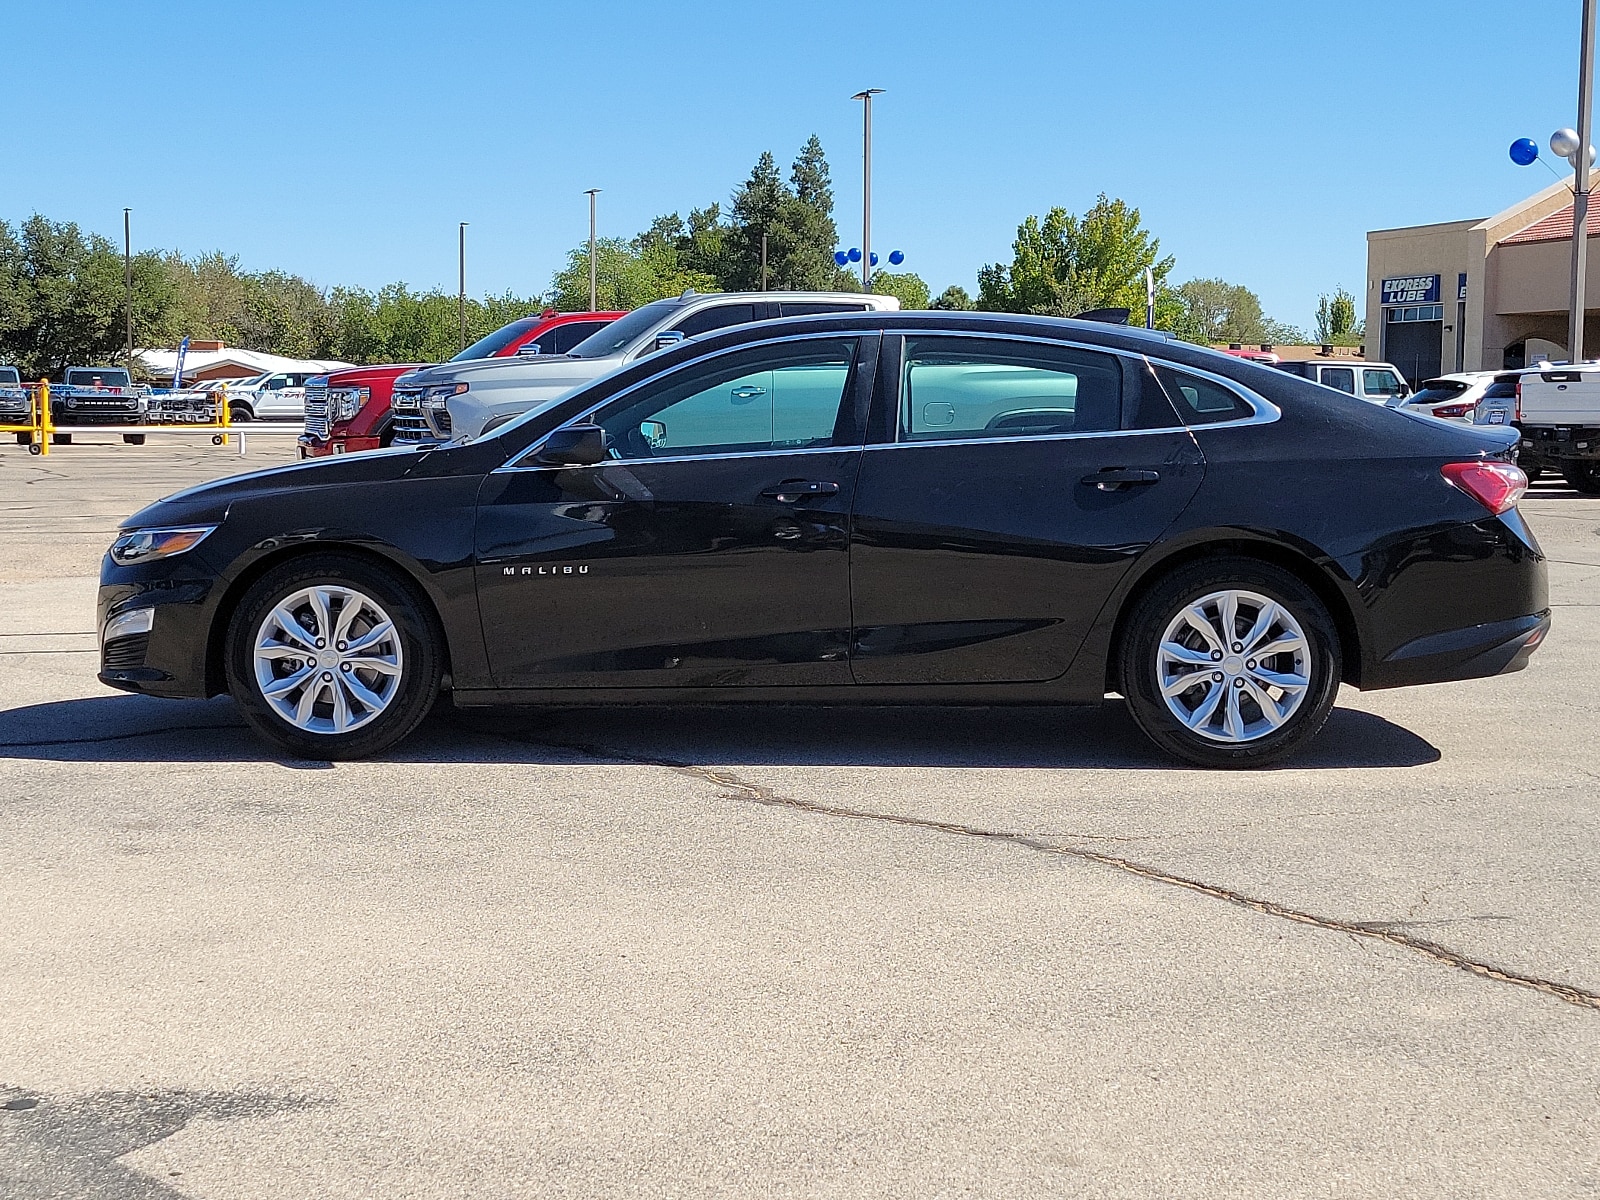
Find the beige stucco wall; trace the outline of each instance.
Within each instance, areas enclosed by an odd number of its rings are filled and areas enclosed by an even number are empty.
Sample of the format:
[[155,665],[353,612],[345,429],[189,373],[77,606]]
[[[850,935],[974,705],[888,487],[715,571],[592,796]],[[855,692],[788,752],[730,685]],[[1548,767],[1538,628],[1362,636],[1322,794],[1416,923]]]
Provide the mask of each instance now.
[[[1385,357],[1380,287],[1382,279],[1411,275],[1440,275],[1439,301],[1444,310],[1440,360],[1443,371],[1454,370],[1458,283],[1461,271],[1469,274],[1469,298],[1474,275],[1482,275],[1472,260],[1472,231],[1480,222],[1474,219],[1399,229],[1368,232],[1368,266],[1366,308],[1367,348],[1370,358]],[[1470,362],[1473,347],[1466,347]]]

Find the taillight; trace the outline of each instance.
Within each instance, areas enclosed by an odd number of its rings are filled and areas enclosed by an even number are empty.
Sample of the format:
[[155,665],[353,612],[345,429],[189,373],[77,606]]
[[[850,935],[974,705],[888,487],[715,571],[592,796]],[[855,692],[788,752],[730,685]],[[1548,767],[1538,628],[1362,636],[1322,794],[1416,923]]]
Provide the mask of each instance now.
[[1436,417],[1447,418],[1459,418],[1464,417],[1472,413],[1476,407],[1475,403],[1462,403],[1439,406],[1431,410],[1431,414]]
[[1523,417],[1522,406],[1522,382],[1519,377],[1515,384],[1514,421],[1520,423]]
[[1528,487],[1528,478],[1521,469],[1509,463],[1480,460],[1445,464],[1441,470],[1445,479],[1480,502],[1494,515],[1499,515],[1514,507]]

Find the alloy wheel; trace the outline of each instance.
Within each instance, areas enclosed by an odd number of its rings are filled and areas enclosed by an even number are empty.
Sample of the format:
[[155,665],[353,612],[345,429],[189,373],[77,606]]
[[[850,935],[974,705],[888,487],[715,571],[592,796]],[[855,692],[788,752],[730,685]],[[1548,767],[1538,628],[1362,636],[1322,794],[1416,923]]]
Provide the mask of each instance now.
[[1190,731],[1213,742],[1236,744],[1253,742],[1281,728],[1297,712],[1310,690],[1311,647],[1299,621],[1287,607],[1258,592],[1232,589],[1211,592],[1185,605],[1168,623],[1156,650],[1156,686],[1170,713]]
[[399,691],[404,669],[401,639],[393,620],[373,598],[355,589],[328,584],[299,589],[276,603],[259,625],[253,643],[253,672],[260,693],[277,715],[301,731],[323,734],[345,734],[369,724],[387,709]]

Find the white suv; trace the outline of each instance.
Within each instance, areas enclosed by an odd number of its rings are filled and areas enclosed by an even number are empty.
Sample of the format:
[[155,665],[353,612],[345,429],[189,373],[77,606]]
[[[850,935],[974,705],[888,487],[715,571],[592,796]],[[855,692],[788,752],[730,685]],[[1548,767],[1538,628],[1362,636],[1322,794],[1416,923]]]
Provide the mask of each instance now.
[[1274,364],[1277,368],[1368,401],[1394,407],[1412,391],[1401,373],[1392,364],[1341,359],[1310,359],[1295,361],[1282,361]]
[[448,362],[410,372],[397,379],[391,396],[396,444],[428,445],[464,436],[472,438],[523,413],[550,405],[577,387],[687,337],[760,320],[834,312],[899,309],[897,298],[875,294],[780,292],[697,294],[693,292],[647,304],[612,322],[563,355]]

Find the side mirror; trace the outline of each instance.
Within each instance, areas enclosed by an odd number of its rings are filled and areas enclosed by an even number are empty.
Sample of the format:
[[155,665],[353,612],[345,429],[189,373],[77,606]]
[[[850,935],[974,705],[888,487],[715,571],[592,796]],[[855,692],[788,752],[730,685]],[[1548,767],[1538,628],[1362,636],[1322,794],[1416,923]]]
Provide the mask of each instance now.
[[516,352],[518,356],[536,356],[542,353],[541,348],[537,341],[532,341],[519,348]]
[[537,454],[537,461],[543,464],[569,466],[594,465],[606,459],[606,437],[604,429],[594,424],[576,424],[556,430],[545,439]]
[[1399,396],[1402,400],[1412,394],[1412,390],[1408,384],[1402,382],[1399,385]]
[[668,434],[666,423],[655,420],[647,420],[642,422],[639,428],[640,434],[652,449],[664,448]]
[[661,331],[655,336],[653,349],[657,351],[668,348],[681,342],[685,339],[685,335],[679,331]]

